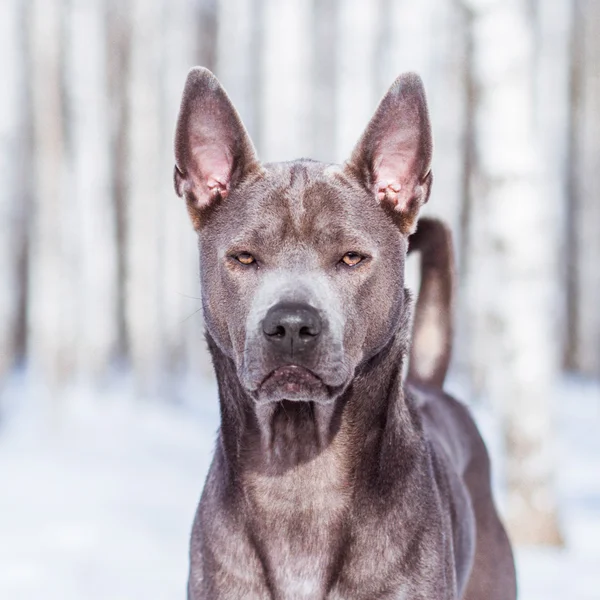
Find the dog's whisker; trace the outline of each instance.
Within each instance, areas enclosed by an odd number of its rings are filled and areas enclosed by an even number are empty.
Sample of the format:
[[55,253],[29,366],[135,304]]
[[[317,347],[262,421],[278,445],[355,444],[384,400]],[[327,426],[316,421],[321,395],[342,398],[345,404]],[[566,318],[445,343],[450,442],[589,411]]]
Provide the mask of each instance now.
[[200,297],[189,296],[189,295],[178,292],[176,292],[178,295],[189,299],[192,299],[200,301],[203,299]]
[[190,319],[191,318],[195,315],[202,310],[202,307],[200,307],[187,317],[180,322],[183,323]]

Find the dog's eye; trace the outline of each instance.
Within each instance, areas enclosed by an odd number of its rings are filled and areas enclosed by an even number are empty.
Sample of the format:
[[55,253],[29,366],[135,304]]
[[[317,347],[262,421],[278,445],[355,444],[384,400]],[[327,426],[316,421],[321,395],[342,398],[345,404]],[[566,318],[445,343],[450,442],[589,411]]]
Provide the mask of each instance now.
[[245,265],[250,265],[256,262],[254,257],[249,253],[244,252],[235,256],[236,260],[242,264]]
[[348,266],[352,267],[356,265],[362,261],[364,257],[357,253],[353,252],[348,252],[341,258],[342,262]]

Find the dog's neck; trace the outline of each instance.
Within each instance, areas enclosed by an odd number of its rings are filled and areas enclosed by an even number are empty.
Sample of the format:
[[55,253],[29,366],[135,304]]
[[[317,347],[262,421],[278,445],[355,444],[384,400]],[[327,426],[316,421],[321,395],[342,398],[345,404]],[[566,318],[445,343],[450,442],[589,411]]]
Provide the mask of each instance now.
[[401,327],[384,348],[358,368],[351,384],[345,392],[329,406],[306,402],[282,402],[259,406],[240,384],[233,361],[222,353],[208,334],[208,341],[218,381],[221,413],[220,443],[231,483],[239,482],[243,471],[252,471],[267,476],[282,475],[328,452],[335,454],[340,469],[354,471],[360,462],[371,460],[372,466],[385,465],[385,471],[389,470],[391,457],[386,457],[386,448],[414,442],[414,424],[404,398],[402,387],[403,364],[407,345],[406,327]]

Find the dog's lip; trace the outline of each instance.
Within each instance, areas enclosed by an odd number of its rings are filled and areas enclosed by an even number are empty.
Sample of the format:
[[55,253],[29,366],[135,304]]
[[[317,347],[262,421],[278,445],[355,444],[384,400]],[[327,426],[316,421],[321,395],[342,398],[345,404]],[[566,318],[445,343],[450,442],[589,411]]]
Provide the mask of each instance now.
[[260,384],[259,388],[264,390],[271,387],[280,387],[286,389],[291,392],[297,392],[299,388],[327,388],[323,380],[309,369],[300,365],[290,364],[276,368],[267,375]]
[[264,385],[268,380],[274,377],[276,378],[281,377],[306,377],[315,380],[321,381],[320,377],[316,375],[309,369],[300,365],[285,365],[274,369],[260,382],[260,386]]

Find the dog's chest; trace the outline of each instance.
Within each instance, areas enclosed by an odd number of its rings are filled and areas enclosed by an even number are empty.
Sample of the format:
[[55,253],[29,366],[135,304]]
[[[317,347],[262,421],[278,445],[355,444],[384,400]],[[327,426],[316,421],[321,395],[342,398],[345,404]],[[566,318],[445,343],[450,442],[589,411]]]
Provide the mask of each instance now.
[[246,483],[253,516],[251,522],[252,531],[270,581],[279,593],[277,597],[298,599],[323,597],[330,581],[331,572],[339,552],[352,492],[351,474],[333,447],[328,449],[311,461],[296,466],[282,475],[267,476],[254,473],[247,476]]

